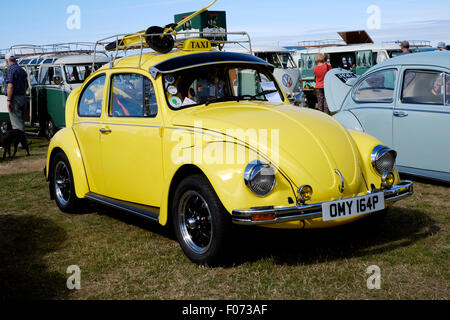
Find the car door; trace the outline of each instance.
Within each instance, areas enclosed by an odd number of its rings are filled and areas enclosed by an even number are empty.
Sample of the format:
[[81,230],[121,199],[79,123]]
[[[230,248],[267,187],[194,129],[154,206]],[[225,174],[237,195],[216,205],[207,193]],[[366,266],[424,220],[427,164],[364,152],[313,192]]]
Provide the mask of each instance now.
[[54,83],[56,78],[63,79],[62,69],[60,65],[53,66],[43,66],[41,69],[38,98],[39,110],[45,110],[45,112],[58,127],[64,126],[65,122],[65,104],[68,95],[64,88],[62,82],[58,83]]
[[365,132],[376,137],[384,143],[388,145],[392,145],[392,121],[394,105],[394,99],[396,90],[398,70],[395,68],[387,68],[385,69],[379,69],[363,76],[355,86],[350,96],[347,97],[344,108],[354,114]]
[[450,79],[449,73],[445,73],[443,69],[426,68],[418,66],[407,66],[402,71],[402,86],[398,101],[394,111],[393,128],[394,147],[398,152],[397,163],[403,171],[420,170],[450,173],[450,107],[448,103],[450,92],[446,92],[444,87],[450,88],[449,83],[445,86],[444,82]]
[[100,136],[100,130],[102,127],[102,111],[107,103],[107,95],[105,91],[106,75],[103,73],[92,79],[83,88],[78,101],[77,109],[77,113],[74,118],[73,128],[80,148],[81,155],[85,168],[90,191],[95,193],[102,194],[104,185],[103,180],[103,169],[101,161]]
[[113,73],[109,79],[110,87],[108,99],[108,108],[106,118],[101,129],[101,145],[103,172],[104,196],[115,199],[160,208],[161,194],[161,188],[163,184],[162,151],[162,140],[161,135],[162,117],[158,109],[153,82],[143,74],[135,73]]

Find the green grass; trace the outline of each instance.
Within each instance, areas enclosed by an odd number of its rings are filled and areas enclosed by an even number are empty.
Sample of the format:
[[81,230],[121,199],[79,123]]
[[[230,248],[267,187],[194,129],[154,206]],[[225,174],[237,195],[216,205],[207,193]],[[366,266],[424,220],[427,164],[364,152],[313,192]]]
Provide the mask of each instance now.
[[[2,259],[0,266],[0,298],[65,299],[450,299],[449,249],[450,188],[417,182],[415,196],[395,204],[384,221],[374,227],[369,219],[335,229],[294,231],[239,227],[235,231],[235,253],[229,266],[217,268],[200,267],[190,262],[183,254],[178,244],[165,229],[153,223],[96,205],[89,205],[90,214],[70,215],[61,213],[53,202],[49,200],[47,183],[40,172],[0,175],[0,255]],[[81,290],[71,291],[66,288],[67,268],[70,264],[81,267]],[[370,290],[366,288],[367,267],[374,264],[381,268],[381,290]]]

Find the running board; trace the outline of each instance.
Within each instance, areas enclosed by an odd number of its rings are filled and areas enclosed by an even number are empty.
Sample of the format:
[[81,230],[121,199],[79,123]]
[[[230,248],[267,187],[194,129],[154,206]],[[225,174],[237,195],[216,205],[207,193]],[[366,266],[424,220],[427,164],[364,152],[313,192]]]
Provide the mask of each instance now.
[[128,212],[157,222],[159,221],[159,208],[142,205],[124,201],[114,199],[90,192],[85,195],[85,198],[113,208]]

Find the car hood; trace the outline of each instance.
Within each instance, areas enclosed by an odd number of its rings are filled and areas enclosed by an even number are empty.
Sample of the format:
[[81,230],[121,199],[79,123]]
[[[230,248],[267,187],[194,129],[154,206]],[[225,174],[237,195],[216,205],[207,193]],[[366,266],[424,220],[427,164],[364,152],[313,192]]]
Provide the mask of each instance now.
[[[255,139],[251,134],[247,136],[246,142],[252,147],[270,158],[275,165],[289,178],[295,187],[308,184],[316,190],[328,191],[333,190],[338,191],[341,181],[336,169],[342,173],[346,186],[345,194],[354,195],[360,191],[362,179],[358,152],[353,140],[349,134],[337,121],[325,114],[314,110],[287,105],[266,104],[247,102],[245,103],[219,103],[205,107],[201,107],[179,111],[172,120],[174,126],[197,127],[229,135],[237,130],[242,130],[249,132],[263,130],[267,131],[267,139],[260,135]],[[315,200],[320,200],[320,195],[316,195]]]
[[349,71],[344,69],[339,68],[337,69],[333,69],[328,72],[325,77],[324,84],[324,90],[329,110],[332,112],[336,112],[340,110],[345,99],[352,88],[353,84],[355,83],[358,78],[355,74]]

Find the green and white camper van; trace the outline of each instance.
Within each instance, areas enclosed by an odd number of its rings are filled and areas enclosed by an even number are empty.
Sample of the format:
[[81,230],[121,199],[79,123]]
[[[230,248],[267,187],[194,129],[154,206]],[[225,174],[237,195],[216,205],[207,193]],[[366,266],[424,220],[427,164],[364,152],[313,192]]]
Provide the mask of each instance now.
[[[33,128],[39,128],[39,134],[50,139],[58,129],[65,126],[65,103],[72,90],[80,86],[91,73],[110,60],[106,55],[96,55],[94,60],[92,47],[85,43],[83,48],[78,42],[75,49],[73,44],[66,44],[37,47],[33,46],[17,46],[10,48],[18,58],[18,63],[28,74],[29,89],[27,90],[28,106],[25,115],[26,126]],[[9,116],[6,104],[3,81],[0,89],[3,93],[0,99],[0,126],[3,131],[8,128]],[[7,66],[3,63],[0,67],[0,73],[4,73]]]
[[[293,57],[300,70],[301,87],[309,107],[314,107],[316,101],[315,96],[315,76],[313,70],[316,65],[316,57],[318,53],[328,53],[330,57],[329,62],[333,68],[341,68],[351,71],[358,76],[363,74],[375,65],[401,54],[400,41],[386,42],[376,45],[365,31],[350,31],[348,32],[338,32],[343,40],[331,40],[305,41],[298,43],[297,50],[291,51]],[[431,46],[429,41],[409,41],[411,52],[434,50]]]

